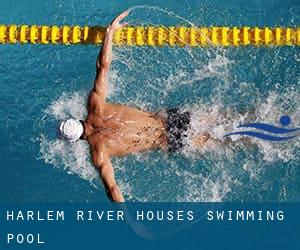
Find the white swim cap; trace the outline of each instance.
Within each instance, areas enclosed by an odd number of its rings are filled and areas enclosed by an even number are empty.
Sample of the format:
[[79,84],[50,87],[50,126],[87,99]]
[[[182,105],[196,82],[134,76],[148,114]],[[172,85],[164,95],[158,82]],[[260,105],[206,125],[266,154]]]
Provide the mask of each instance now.
[[78,140],[80,138],[84,131],[84,129],[83,125],[79,120],[71,118],[60,122],[59,127],[59,137],[65,140],[73,142]]

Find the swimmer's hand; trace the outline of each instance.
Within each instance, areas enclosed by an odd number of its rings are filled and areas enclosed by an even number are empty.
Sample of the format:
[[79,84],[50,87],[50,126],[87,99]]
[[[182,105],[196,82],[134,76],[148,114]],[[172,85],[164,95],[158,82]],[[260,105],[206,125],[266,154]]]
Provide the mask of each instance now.
[[127,15],[128,17],[129,11],[127,10],[125,11],[115,18],[107,28],[107,32],[115,32],[115,31],[124,27],[129,24],[127,23],[129,22],[121,23],[120,23]]

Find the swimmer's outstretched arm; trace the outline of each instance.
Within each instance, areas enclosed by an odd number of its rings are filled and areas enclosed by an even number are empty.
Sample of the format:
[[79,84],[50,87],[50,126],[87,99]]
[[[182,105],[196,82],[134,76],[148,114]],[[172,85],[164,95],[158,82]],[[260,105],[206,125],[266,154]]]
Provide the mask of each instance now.
[[112,50],[113,38],[114,32],[118,29],[122,28],[128,24],[129,23],[119,23],[130,13],[127,11],[125,11],[113,20],[106,30],[104,42],[96,61],[96,76],[94,84],[94,91],[103,98],[103,101],[105,101],[107,93],[107,75],[111,64],[112,58]]
[[95,166],[99,171],[100,177],[105,187],[107,194],[111,201],[118,202],[124,202],[124,199],[122,194],[116,182],[114,175],[114,170],[105,146],[103,143],[100,145],[96,146],[92,153],[92,159]]

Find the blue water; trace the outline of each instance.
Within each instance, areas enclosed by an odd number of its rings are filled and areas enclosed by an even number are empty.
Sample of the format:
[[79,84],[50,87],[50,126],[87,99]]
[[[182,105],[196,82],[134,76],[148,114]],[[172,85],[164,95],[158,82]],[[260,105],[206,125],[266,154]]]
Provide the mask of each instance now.
[[[83,141],[69,146],[55,138],[55,127],[58,120],[72,115],[82,119],[85,115],[85,99],[92,86],[95,72],[95,61],[99,48],[95,46],[80,46],[0,45],[0,108],[1,139],[0,162],[1,166],[0,185],[0,201],[100,201],[107,200],[102,186],[90,162],[87,146]],[[160,111],[174,105],[191,110],[196,117],[211,117],[209,124],[193,123],[194,131],[201,131],[208,127],[214,136],[219,137],[224,132],[229,132],[241,122],[267,122],[277,126],[281,115],[291,115],[294,127],[300,127],[300,73],[299,69],[300,51],[298,47],[264,48],[178,48],[116,47],[111,71],[109,100],[143,108],[152,111]],[[117,180],[127,200],[138,201],[300,201],[300,136],[290,141],[276,144],[252,139],[248,145],[239,142],[228,145],[209,145],[199,151],[189,148],[179,155],[170,155],[160,152],[148,152],[113,160]],[[33,24],[54,24],[105,25],[120,12],[128,8],[133,8],[128,20],[131,25],[189,25],[268,26],[299,26],[300,16],[300,1],[220,1],[97,1],[89,0],[43,1],[33,0],[23,1],[11,0],[0,2],[0,23]]]

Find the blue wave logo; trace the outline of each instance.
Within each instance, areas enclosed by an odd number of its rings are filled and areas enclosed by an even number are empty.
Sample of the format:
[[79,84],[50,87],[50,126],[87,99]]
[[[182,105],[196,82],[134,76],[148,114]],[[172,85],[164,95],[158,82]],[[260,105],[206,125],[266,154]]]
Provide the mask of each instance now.
[[[261,132],[257,131],[244,131],[232,132],[224,135],[224,137],[226,137],[234,135],[244,135],[257,138],[264,140],[271,141],[284,141],[292,139],[296,137],[297,133],[296,132],[300,131],[300,128],[283,128],[291,124],[291,118],[288,116],[282,116],[279,121],[280,123],[283,127],[277,127],[269,124],[263,123],[250,123],[241,125],[236,128],[250,128],[263,131]],[[262,132],[267,132],[267,133],[262,133]],[[272,134],[266,134],[270,133]]]

